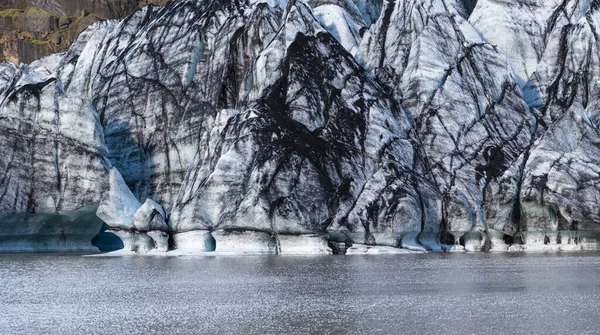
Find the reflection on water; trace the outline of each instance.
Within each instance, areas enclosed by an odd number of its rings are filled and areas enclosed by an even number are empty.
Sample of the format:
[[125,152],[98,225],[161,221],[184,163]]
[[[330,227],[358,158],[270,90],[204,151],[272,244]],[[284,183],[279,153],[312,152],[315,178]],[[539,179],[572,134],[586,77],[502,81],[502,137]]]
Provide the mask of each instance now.
[[497,254],[454,254],[294,257],[126,257],[112,258],[46,255],[0,255],[0,311],[0,328],[3,334],[77,333],[130,334],[166,333],[241,333],[245,334],[318,333],[340,334],[349,333],[442,333],[446,334],[481,333],[598,333],[600,311],[600,254],[533,255]]

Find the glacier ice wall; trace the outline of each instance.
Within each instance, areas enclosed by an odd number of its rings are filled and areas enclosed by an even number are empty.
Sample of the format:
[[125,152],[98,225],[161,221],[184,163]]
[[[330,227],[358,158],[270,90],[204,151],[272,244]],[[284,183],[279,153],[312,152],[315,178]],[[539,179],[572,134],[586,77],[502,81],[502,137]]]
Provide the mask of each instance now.
[[0,64],[0,211],[8,231],[40,222],[82,222],[92,207],[103,222],[93,243],[100,248],[150,252],[179,250],[254,253],[329,253],[333,251],[374,252],[373,245],[418,250],[576,250],[597,248],[600,217],[600,166],[597,97],[600,55],[598,47],[599,2],[561,1],[353,0],[221,1],[175,0],[161,8],[149,6],[123,20],[98,22],[83,32],[67,53],[44,58],[29,65]]

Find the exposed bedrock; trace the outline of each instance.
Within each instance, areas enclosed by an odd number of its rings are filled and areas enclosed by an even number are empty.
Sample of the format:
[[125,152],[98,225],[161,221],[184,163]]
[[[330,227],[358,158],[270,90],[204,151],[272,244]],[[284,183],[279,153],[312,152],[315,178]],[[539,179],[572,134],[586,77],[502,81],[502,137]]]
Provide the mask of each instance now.
[[15,64],[29,63],[41,57],[55,53],[67,51],[78,35],[90,25],[100,20],[118,18],[123,18],[145,5],[151,4],[160,5],[165,4],[167,0],[27,0],[2,0],[0,4],[0,61],[7,60]]

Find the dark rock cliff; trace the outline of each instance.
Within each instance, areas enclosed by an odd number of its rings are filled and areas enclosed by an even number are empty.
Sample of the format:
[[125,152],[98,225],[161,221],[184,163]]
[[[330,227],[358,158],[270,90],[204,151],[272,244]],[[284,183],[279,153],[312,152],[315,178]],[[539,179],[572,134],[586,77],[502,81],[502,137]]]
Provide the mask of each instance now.
[[0,61],[7,60],[17,64],[21,62],[28,63],[49,54],[66,51],[77,36],[91,24],[100,20],[122,18],[143,6],[149,4],[164,5],[168,0],[61,0],[5,0],[0,3]]

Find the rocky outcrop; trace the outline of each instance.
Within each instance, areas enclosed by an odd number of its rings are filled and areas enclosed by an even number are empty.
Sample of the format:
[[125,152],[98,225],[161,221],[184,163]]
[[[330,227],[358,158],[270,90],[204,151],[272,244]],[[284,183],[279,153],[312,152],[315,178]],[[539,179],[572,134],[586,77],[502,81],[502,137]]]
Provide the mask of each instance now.
[[66,51],[79,34],[94,22],[107,19],[122,18],[126,16],[145,5],[151,4],[164,5],[167,0],[117,0],[100,1],[88,0],[53,0],[49,1],[33,0],[7,0],[0,3],[0,61],[7,60],[17,65],[21,62],[28,63],[53,53]]
[[[398,249],[492,251],[521,250],[577,250],[598,248],[600,239],[598,127],[596,105],[599,55],[597,38],[598,2],[586,7],[579,2],[515,2],[441,0],[351,1],[186,1],[171,2],[161,9],[149,6],[120,21],[96,22],[80,35],[68,52],[18,67],[4,62],[0,67],[0,124],[8,129],[0,136],[12,158],[2,160],[6,190],[0,204],[7,215],[60,213],[94,207],[104,225],[93,244],[101,248],[153,252],[174,249],[184,252],[310,254],[348,251],[352,253],[396,253]],[[510,33],[515,39],[501,39],[498,32]],[[494,30],[499,17],[511,17]]]

